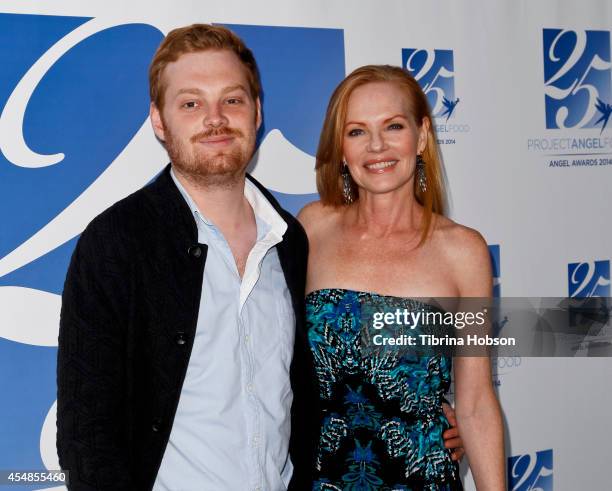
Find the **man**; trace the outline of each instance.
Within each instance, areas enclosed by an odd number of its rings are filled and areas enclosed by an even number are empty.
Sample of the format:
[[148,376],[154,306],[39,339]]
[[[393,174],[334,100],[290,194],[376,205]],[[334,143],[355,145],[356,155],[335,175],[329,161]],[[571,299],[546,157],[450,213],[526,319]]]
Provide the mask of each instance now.
[[94,219],[81,236],[70,265],[63,295],[58,362],[58,451],[62,468],[70,471],[70,490],[249,490],[309,489],[317,427],[316,397],[303,318],[307,240],[301,227],[246,170],[261,121],[260,83],[253,55],[238,37],[225,28],[199,24],[171,31],[158,49],[150,67],[151,119],[155,133],[168,152],[171,163],[153,183],[119,202]]

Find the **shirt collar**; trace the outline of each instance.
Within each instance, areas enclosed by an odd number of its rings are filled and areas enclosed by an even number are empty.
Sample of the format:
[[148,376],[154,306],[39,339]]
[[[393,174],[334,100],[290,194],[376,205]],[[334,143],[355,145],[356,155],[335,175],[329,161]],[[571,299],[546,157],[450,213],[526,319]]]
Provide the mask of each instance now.
[[[252,208],[256,218],[259,240],[260,231],[265,227],[259,227],[262,221],[270,227],[269,233],[273,234],[280,241],[289,226],[257,187],[247,179],[245,179],[244,195]],[[199,216],[203,222],[210,226],[214,226],[213,222],[206,217],[198,208],[196,204],[180,182],[171,166],[170,174],[175,184],[188,205],[194,216]]]

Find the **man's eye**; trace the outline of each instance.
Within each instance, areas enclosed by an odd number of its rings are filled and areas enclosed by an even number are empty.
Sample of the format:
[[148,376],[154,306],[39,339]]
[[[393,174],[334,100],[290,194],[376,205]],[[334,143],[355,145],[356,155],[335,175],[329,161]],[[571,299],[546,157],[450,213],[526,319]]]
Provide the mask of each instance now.
[[363,130],[359,129],[353,129],[349,131],[348,134],[349,137],[361,135],[363,132]]
[[228,98],[226,102],[231,105],[238,104],[242,103],[242,99],[238,98]]
[[192,109],[197,107],[197,102],[195,101],[188,101],[184,103],[181,106],[187,109]]

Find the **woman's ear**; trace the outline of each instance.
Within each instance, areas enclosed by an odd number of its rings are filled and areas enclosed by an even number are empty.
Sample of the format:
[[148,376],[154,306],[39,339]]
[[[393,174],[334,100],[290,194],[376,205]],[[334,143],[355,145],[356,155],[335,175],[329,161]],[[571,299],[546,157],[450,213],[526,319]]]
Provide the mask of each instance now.
[[422,123],[418,131],[417,154],[422,154],[425,149],[427,145],[428,140],[431,127],[431,123],[429,117],[425,117],[422,119]]

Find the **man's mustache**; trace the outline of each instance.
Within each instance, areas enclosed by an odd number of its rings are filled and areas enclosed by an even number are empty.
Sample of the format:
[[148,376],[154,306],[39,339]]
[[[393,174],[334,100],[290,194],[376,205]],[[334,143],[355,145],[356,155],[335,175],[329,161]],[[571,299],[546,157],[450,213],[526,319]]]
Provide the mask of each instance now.
[[190,140],[192,143],[196,143],[201,140],[217,136],[224,136],[243,137],[244,135],[241,130],[229,127],[223,127],[218,129],[212,129],[205,131],[203,131],[191,137]]

